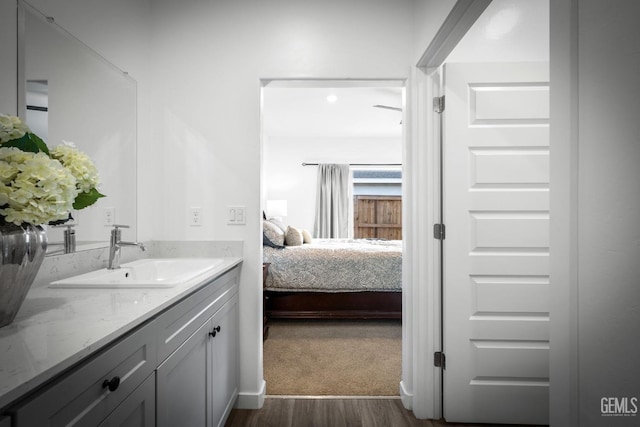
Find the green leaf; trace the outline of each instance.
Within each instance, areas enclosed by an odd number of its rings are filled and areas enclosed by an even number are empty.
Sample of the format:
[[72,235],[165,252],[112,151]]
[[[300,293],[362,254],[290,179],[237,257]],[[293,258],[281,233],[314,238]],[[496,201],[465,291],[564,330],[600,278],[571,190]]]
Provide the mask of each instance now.
[[35,134],[29,132],[20,138],[12,140],[1,145],[4,147],[14,147],[18,148],[23,151],[28,152],[36,153],[43,152],[49,155],[49,150],[45,142],[39,137]]
[[100,193],[94,188],[93,188],[87,192],[79,193],[75,200],[74,199],[73,208],[77,210],[83,209],[95,203],[98,199],[106,196]]

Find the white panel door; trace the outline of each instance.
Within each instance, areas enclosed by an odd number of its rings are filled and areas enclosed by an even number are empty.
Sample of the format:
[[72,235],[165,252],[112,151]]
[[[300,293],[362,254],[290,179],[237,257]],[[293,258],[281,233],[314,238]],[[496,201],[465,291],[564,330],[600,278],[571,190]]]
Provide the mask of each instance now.
[[444,221],[447,233],[444,244],[444,350],[446,357],[444,376],[444,416],[448,422],[548,424],[549,368],[549,141],[548,132],[549,112],[548,63],[505,64],[446,64],[445,69],[444,155]]

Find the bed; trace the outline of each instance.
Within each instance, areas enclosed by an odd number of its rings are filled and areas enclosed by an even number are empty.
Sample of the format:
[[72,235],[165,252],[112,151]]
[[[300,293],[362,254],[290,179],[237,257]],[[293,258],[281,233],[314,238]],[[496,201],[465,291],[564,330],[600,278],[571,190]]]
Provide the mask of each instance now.
[[311,243],[279,248],[264,246],[263,261],[270,264],[265,284],[266,313],[269,318],[345,318],[358,319],[375,318],[400,319],[402,310],[402,241],[367,239],[313,239]]

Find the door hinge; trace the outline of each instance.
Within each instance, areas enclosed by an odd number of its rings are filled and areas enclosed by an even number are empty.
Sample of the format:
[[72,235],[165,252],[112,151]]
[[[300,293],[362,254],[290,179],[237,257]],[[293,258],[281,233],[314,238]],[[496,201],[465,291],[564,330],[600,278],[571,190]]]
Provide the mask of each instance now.
[[445,99],[444,95],[442,96],[433,98],[433,107],[435,112],[437,113],[441,113],[444,111],[445,107]]
[[444,240],[445,238],[445,225],[443,224],[434,224],[434,238],[438,240]]
[[439,351],[434,353],[434,366],[436,367],[440,367],[444,369],[446,369],[446,361],[445,354],[441,351]]

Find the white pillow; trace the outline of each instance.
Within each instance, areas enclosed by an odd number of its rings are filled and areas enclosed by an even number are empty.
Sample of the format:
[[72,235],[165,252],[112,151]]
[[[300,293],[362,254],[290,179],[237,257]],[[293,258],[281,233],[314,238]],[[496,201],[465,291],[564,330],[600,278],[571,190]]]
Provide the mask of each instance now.
[[283,246],[285,241],[285,235],[283,231],[279,227],[268,221],[263,220],[263,228],[264,236],[269,239],[269,241],[278,246]]
[[281,229],[283,233],[286,233],[287,229],[287,228],[283,223],[281,219],[281,218],[276,217],[272,217],[267,220]]
[[304,229],[302,230],[303,242],[304,243],[312,243],[312,237],[309,231]]
[[288,226],[287,231],[285,237],[285,244],[288,246],[299,246],[303,244],[303,237],[302,232],[298,229],[294,227]]

